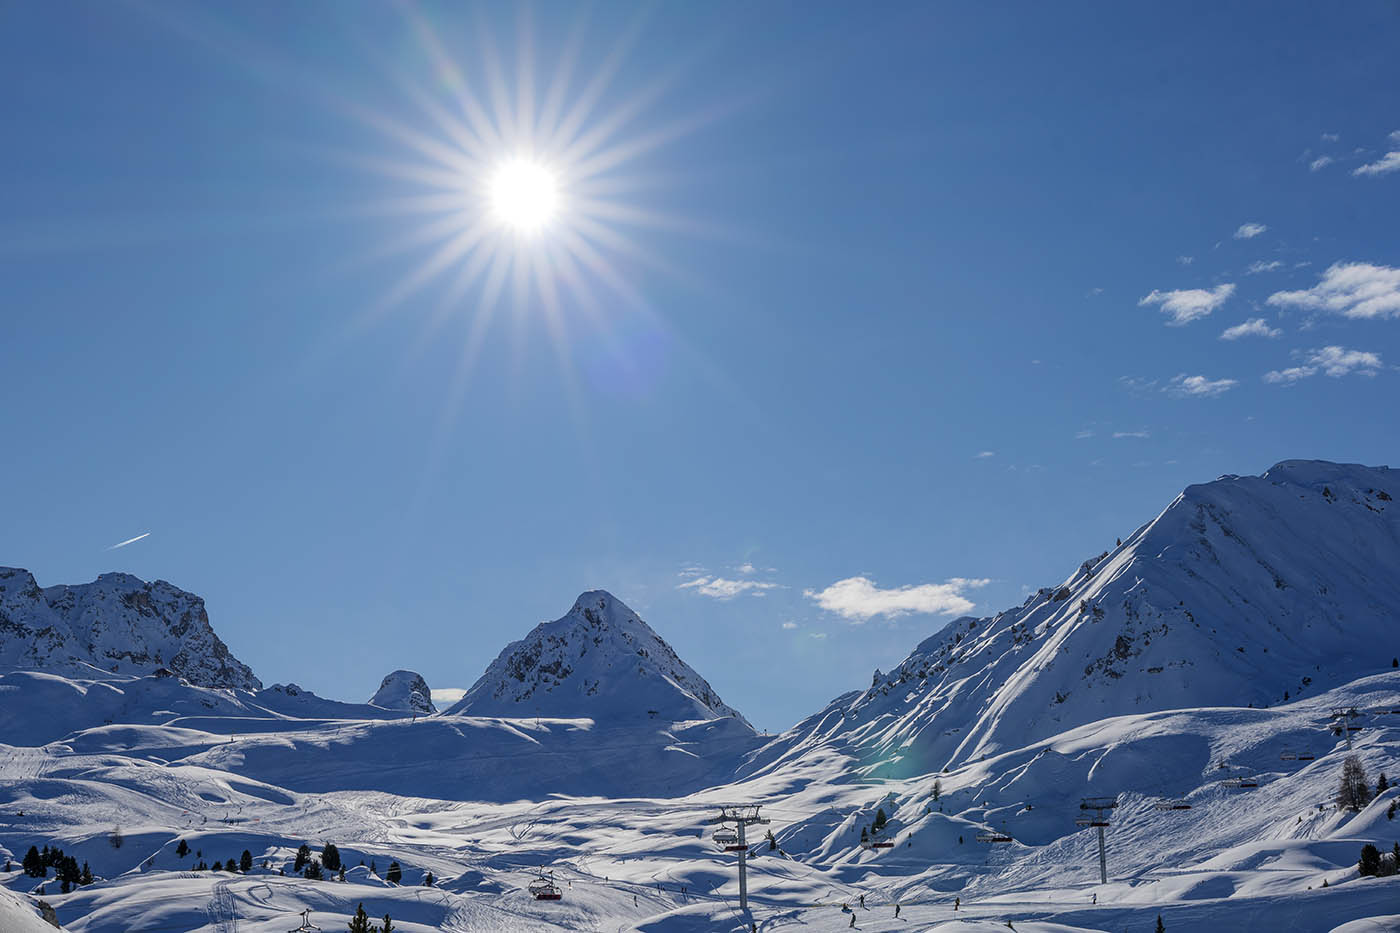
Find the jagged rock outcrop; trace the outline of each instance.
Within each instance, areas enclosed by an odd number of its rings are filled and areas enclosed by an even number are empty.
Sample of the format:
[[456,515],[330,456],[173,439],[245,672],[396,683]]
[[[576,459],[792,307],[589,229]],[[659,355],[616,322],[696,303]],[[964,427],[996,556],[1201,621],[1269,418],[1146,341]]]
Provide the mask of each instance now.
[[385,709],[409,711],[423,716],[438,712],[431,699],[431,691],[424,678],[416,672],[405,670],[396,670],[384,677],[378,690],[369,701],[370,704]]
[[262,686],[249,667],[234,657],[210,626],[203,599],[163,581],[148,583],[126,573],[103,574],[90,584],[40,587],[28,570],[0,567],[0,669],[34,669],[81,677],[108,674],[153,674],[163,668],[199,686],[256,689]]

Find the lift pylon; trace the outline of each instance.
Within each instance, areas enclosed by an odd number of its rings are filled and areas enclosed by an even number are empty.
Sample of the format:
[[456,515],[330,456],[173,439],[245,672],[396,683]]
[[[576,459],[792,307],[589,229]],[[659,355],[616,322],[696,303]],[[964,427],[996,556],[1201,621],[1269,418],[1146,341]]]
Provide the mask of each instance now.
[[[739,866],[739,880],[740,910],[747,910],[747,889],[746,864],[748,849],[746,838],[746,826],[770,824],[771,820],[759,816],[760,804],[729,804],[720,806],[720,814],[705,821],[712,824],[722,824],[722,828],[716,831],[715,837],[718,845],[722,833],[730,832],[736,840],[732,843],[725,843],[722,847],[726,852],[733,851],[738,852]],[[727,825],[733,823],[736,830],[728,830]]]
[[1098,796],[1081,799],[1080,809],[1084,815],[1075,821],[1079,825],[1083,819],[1086,825],[1096,827],[1097,833],[1099,861],[1101,883],[1106,884],[1107,880],[1106,865],[1106,853],[1104,829],[1109,826],[1111,813],[1118,805],[1117,796]]

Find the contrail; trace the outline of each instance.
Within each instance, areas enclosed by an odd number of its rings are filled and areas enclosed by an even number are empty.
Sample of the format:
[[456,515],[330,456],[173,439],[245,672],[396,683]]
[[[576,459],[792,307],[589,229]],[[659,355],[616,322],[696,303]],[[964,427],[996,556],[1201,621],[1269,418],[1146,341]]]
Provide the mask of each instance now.
[[150,531],[115,544],[106,549],[110,550],[121,548],[138,541],[150,535]]

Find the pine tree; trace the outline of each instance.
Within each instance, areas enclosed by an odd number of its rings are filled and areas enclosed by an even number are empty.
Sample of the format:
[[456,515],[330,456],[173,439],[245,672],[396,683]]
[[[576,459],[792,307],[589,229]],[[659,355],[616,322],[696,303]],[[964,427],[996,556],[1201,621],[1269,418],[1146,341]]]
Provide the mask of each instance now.
[[872,827],[873,832],[877,833],[883,830],[887,822],[887,817],[883,808],[877,808],[877,813]]
[[1389,787],[1389,783],[1383,771],[1378,778],[1376,789],[1377,796],[1386,791]]
[[386,881],[397,884],[401,881],[402,875],[401,865],[395,860],[390,863],[385,876]]
[[188,855],[190,850],[186,840],[180,839],[176,849],[177,856],[182,859]]
[[1370,795],[1366,773],[1359,757],[1353,754],[1345,758],[1336,798],[1337,808],[1359,811],[1370,801]]
[[369,918],[361,902],[348,926],[350,933],[375,933],[379,929],[370,923]]
[[61,880],[60,894],[66,894],[70,893],[70,885],[68,880],[66,877]]
[[1156,924],[1154,933],[1165,933],[1165,926],[1159,913],[1156,920]]
[[370,869],[370,873],[378,877],[377,866],[375,861],[371,859]]
[[315,880],[319,881],[324,879],[321,864],[316,860],[312,858],[307,864],[303,872],[303,877],[309,880]]
[[862,827],[861,832],[861,843],[865,844],[869,842],[869,833],[866,827]]
[[940,800],[942,793],[941,779],[936,778],[933,786],[932,795],[933,802],[936,802]]
[[1362,848],[1358,863],[1359,875],[1364,876],[1375,876],[1379,873],[1380,865],[1380,854],[1376,846],[1368,843]]
[[338,881],[343,882],[346,880],[346,870],[343,863],[339,870],[337,878]]
[[332,843],[327,842],[324,846],[321,860],[324,868],[330,871],[337,871],[341,866],[341,858],[337,847]]
[[22,866],[26,875],[32,877],[46,877],[47,871],[43,858],[37,848],[32,844],[22,861]]
[[83,864],[79,882],[83,886],[91,885],[94,881],[94,877],[86,860]]
[[304,843],[298,848],[293,868],[294,872],[301,872],[310,859],[310,852],[309,845]]
[[124,842],[124,837],[119,828],[114,828],[109,837],[109,844],[115,849],[120,849]]
[[433,887],[435,882],[433,874],[430,871],[426,873],[423,881],[423,885],[429,887]]
[[382,933],[394,933],[394,928],[391,921],[390,915],[386,913],[384,917],[383,925],[380,929]]
[[239,860],[239,869],[244,873],[250,871],[253,866],[253,858],[250,851],[245,848]]

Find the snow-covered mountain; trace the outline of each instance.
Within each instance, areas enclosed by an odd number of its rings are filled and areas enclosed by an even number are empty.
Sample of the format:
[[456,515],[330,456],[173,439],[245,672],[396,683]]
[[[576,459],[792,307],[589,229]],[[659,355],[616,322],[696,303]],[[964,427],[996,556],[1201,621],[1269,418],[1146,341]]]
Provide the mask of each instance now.
[[1163,512],[1116,546],[1083,562],[1062,584],[1041,589],[1022,605],[988,618],[962,618],[923,642],[893,672],[876,672],[868,689],[843,695],[764,752],[763,763],[791,757],[815,745],[831,743],[854,751],[884,774],[924,773],[1032,743],[1070,728],[1115,715],[1204,706],[1266,706],[1318,692],[1389,667],[1400,649],[1396,633],[1400,607],[1400,475],[1395,470],[1317,461],[1284,461],[1260,476],[1227,476],[1185,489]]
[[33,669],[85,677],[106,673],[126,675],[152,673],[164,668],[200,686],[256,689],[262,686],[249,667],[233,656],[211,627],[203,600],[164,581],[148,583],[126,573],[103,574],[90,584],[40,587],[28,570],[0,567],[0,669]]
[[671,647],[628,607],[604,590],[583,592],[568,613],[556,621],[538,624],[525,638],[507,646],[460,701],[447,711],[453,715],[516,717],[587,717],[612,721],[651,718],[667,722],[732,718],[748,725],[741,714],[724,703],[705,680],[679,658]]
[[384,677],[378,690],[369,701],[370,705],[386,709],[407,711],[423,715],[438,712],[431,699],[431,691],[424,678],[416,672],[401,669],[392,672]]

